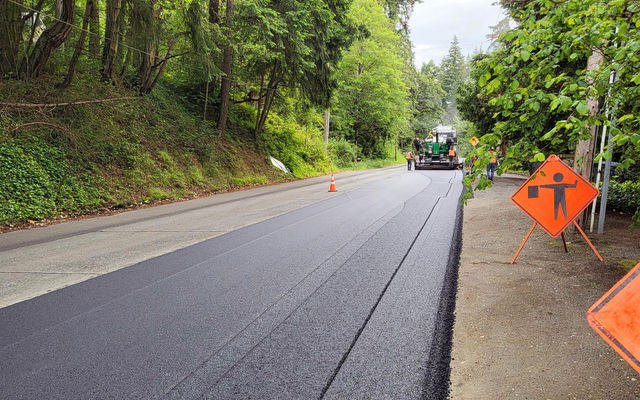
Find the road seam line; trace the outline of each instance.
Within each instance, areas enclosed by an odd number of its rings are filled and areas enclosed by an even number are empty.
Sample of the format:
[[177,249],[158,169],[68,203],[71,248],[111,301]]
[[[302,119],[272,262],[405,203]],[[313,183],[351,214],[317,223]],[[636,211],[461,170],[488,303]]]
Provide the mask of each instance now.
[[[295,289],[301,285],[304,281],[318,270],[337,254],[354,241],[361,235],[370,228],[390,214],[392,214],[397,207],[384,214],[366,227],[319,264],[319,265],[283,294],[272,304],[223,345],[218,350],[199,365],[179,382],[170,389],[164,393],[163,397],[165,397],[190,376],[194,374],[200,367],[216,356],[228,345],[244,332],[247,328],[261,317]],[[212,385],[205,387],[205,392],[219,383],[227,374],[232,369],[239,363],[278,328],[314,294],[329,279],[346,264],[361,247],[368,242],[368,238],[364,243],[357,248],[348,259],[344,262],[328,277],[306,297],[279,323],[270,331],[260,339],[261,340],[249,349],[241,359],[237,361],[219,378]],[[396,212],[394,216],[401,212],[402,208]]]
[[359,329],[349,347],[343,356],[332,374],[325,385],[318,398],[323,399],[342,367],[368,323],[394,279],[408,255],[410,253],[418,238],[424,229],[433,212],[443,197],[440,195],[434,204],[420,229],[413,240],[407,251],[389,279],[378,298],[374,304],[363,324]]

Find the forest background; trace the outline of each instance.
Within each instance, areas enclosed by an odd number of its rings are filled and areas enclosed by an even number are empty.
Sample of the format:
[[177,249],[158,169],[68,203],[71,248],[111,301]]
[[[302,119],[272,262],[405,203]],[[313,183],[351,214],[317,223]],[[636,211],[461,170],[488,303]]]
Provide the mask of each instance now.
[[[11,225],[103,209],[116,209],[170,199],[188,198],[239,187],[312,176],[342,169],[379,167],[400,162],[415,133],[423,137],[443,119],[446,97],[451,98],[455,90],[439,83],[443,75],[458,73],[463,69],[431,66],[415,68],[407,23],[414,0],[197,0],[182,2],[151,0],[0,0],[0,224]],[[270,166],[269,155],[282,161],[291,173],[286,174]],[[459,81],[464,77],[446,76],[444,81]],[[464,62],[458,47],[456,63]]]

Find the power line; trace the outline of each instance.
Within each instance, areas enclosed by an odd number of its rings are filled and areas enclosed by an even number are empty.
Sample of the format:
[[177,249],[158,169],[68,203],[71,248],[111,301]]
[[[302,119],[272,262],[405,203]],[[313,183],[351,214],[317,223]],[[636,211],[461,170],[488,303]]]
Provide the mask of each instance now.
[[[86,33],[90,35],[101,37],[100,35],[75,25],[51,15],[19,3],[13,0],[6,0],[9,2],[19,6],[27,10],[31,11],[35,13],[34,15],[41,15],[45,16]],[[142,54],[148,55],[149,56],[154,57],[156,56],[145,51],[128,45],[124,43],[120,43],[118,44],[128,49],[136,51]],[[113,41],[115,39],[104,37],[105,40]],[[118,30],[118,36],[120,33]]]

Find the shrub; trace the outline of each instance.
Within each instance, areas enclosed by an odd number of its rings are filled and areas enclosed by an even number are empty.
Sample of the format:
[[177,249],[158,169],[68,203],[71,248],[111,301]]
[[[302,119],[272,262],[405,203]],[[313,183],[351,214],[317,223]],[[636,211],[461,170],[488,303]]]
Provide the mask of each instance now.
[[330,139],[329,141],[328,152],[331,159],[336,166],[340,168],[345,168],[351,166],[354,161],[356,154],[356,150],[354,145],[344,139]]
[[640,182],[631,182],[631,181],[620,183],[612,181],[609,190],[608,200],[607,203],[609,208],[613,210],[634,215],[633,219],[636,226],[640,227]]
[[90,183],[72,174],[63,150],[40,141],[35,140],[31,143],[21,143],[10,140],[0,144],[0,223],[22,222],[31,219],[41,219],[52,215],[61,210],[73,212],[100,205],[102,201],[98,192]]
[[640,207],[640,182],[629,182],[620,183],[613,181],[611,181],[608,198],[608,206],[615,211],[631,214],[635,213]]
[[329,171],[331,164],[324,149],[324,144],[321,137],[322,133],[311,128],[301,126],[292,118],[285,119],[272,113],[260,137],[260,146],[265,153],[274,157],[283,162],[295,177],[301,178]]

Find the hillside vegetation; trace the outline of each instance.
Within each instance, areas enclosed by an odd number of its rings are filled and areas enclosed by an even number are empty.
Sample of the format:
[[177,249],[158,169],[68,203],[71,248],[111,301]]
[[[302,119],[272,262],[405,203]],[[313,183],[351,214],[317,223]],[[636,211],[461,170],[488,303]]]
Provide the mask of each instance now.
[[[406,24],[414,0],[324,0],[302,1],[254,0],[195,0],[184,2],[125,0],[0,0],[0,225],[10,225],[105,209],[123,208],[159,201],[185,198],[242,187],[306,177],[349,168],[377,167],[394,164],[397,147],[409,146],[413,125],[435,124],[440,108],[421,107],[425,93],[441,93],[439,83],[415,68]],[[269,155],[281,160],[292,173],[285,174],[270,165]],[[329,119],[330,135],[325,145],[324,126]]]
[[[311,112],[299,115],[304,125],[299,120],[272,115],[258,141],[253,138],[252,126],[255,110],[245,105],[235,107],[227,132],[222,136],[212,121],[204,121],[191,113],[170,88],[161,85],[149,96],[139,97],[127,89],[115,89],[112,85],[88,80],[71,92],[59,93],[46,91],[47,82],[38,82],[0,81],[3,102],[21,101],[26,98],[35,103],[67,102],[75,98],[84,99],[89,92],[100,98],[125,98],[116,101],[50,108],[23,109],[19,112],[0,111],[0,122],[3,127],[0,137],[0,224],[10,224],[107,208],[123,208],[162,200],[185,198],[251,185],[264,184],[325,173],[334,170],[353,167],[353,152],[348,143],[333,140],[328,153],[322,139],[322,117]],[[270,165],[268,154],[282,160],[292,173],[286,174]],[[374,163],[378,166],[389,165],[389,161]]]

